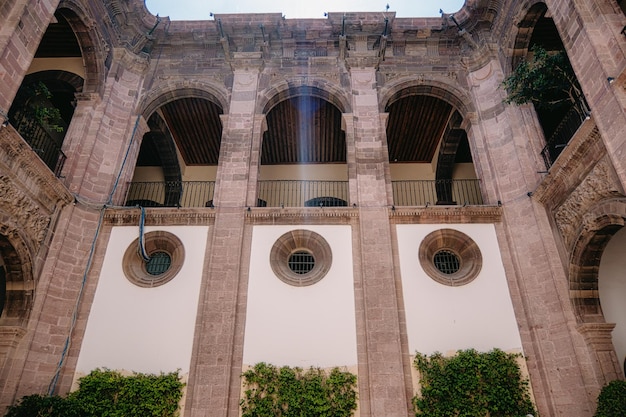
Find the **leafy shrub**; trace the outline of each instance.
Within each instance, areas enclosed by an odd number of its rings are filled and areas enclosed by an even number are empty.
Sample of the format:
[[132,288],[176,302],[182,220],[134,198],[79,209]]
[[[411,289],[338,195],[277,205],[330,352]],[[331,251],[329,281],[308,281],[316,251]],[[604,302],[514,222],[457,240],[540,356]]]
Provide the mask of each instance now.
[[516,360],[520,355],[506,353],[498,349],[483,353],[471,349],[458,351],[456,356],[446,357],[437,352],[430,357],[417,353],[414,364],[420,374],[421,394],[413,398],[417,416],[442,417],[456,416],[461,417],[506,417],[523,416],[535,413],[528,389],[528,381],[523,379]]
[[626,416],[626,381],[618,380],[614,380],[602,388],[602,389],[598,397],[598,405],[595,417],[621,417]]
[[19,403],[9,408],[7,417],[99,417],[103,416],[116,417],[174,417],[178,415],[178,408],[182,393],[183,384],[177,372],[168,374],[154,375],[137,373],[130,376],[123,376],[118,372],[114,371],[97,369],[79,380],[79,389],[64,398],[56,396],[50,397],[35,395],[23,397]]
[[260,363],[242,374],[245,389],[244,397],[241,401],[242,417],[346,417],[351,416],[357,406],[356,381],[356,375],[335,368],[328,375],[322,370],[318,368],[311,368],[306,372],[299,368],[283,367],[279,368],[265,363]]

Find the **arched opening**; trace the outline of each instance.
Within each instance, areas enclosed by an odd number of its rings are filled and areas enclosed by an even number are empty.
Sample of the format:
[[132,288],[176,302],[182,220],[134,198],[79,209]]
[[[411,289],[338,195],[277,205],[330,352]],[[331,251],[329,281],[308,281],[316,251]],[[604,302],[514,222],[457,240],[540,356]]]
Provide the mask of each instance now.
[[[564,46],[550,13],[545,3],[537,3],[530,8],[523,20],[519,23],[512,60],[513,76],[523,68],[531,68],[545,62],[549,72],[537,71],[552,78],[546,82],[546,77],[540,78],[541,82],[531,83],[528,79],[539,79],[526,70],[522,79],[527,92],[522,95],[529,97],[528,102],[532,102],[545,137],[546,145],[541,152],[547,168],[551,166],[584,121],[588,118],[590,111],[570,63]],[[530,85],[537,85],[542,88],[526,88]],[[538,63],[527,67],[524,63]],[[559,67],[558,71],[550,70]],[[559,80],[552,83],[552,79]]]
[[626,360],[626,303],[624,303],[626,296],[626,258],[624,255],[624,248],[626,248],[626,228],[621,227],[611,236],[602,253],[598,273],[598,284],[599,296],[605,321],[608,323],[616,323],[612,333],[612,338],[618,361],[622,365]]
[[594,365],[596,376],[600,381],[607,382],[623,375],[623,363],[626,356],[626,317],[622,299],[626,294],[626,282],[624,278],[624,249],[626,242],[626,232],[623,227],[626,222],[626,201],[620,198],[606,200],[597,204],[585,216],[584,225],[573,247],[569,269],[569,285],[570,297],[578,323],[578,329],[585,339],[590,350],[596,357],[597,361]]
[[32,280],[29,260],[23,258],[27,257],[25,247],[17,247],[11,242],[7,236],[0,235],[0,294],[3,295],[1,304],[0,317],[0,327],[5,326],[24,327],[29,316],[34,293],[34,287]]
[[66,157],[62,150],[63,141],[71,121],[76,103],[74,94],[85,91],[94,91],[100,84],[98,77],[101,72],[95,56],[96,51],[93,32],[88,30],[74,11],[63,7],[55,12],[53,21],[49,25],[40,43],[29,68],[9,111],[9,121],[47,166],[59,177]]
[[59,70],[48,70],[27,75],[24,79],[9,111],[9,120],[27,143],[31,146],[33,150],[56,175],[60,175],[65,159],[62,149],[63,141],[74,112],[75,102],[75,94],[82,89],[83,79],[75,74]]
[[387,138],[394,204],[400,206],[423,206],[432,204],[449,205],[482,204],[482,199],[465,130],[461,128],[462,116],[450,103],[435,96],[408,89],[399,92],[391,98],[385,110],[389,115],[387,126]]
[[127,196],[126,205],[140,205],[146,207],[199,207],[212,206],[222,131],[221,115],[223,109],[212,101],[197,94],[190,94],[164,103],[153,112],[148,119],[149,132],[144,135],[131,184]]
[[310,86],[286,90],[279,99],[269,100],[267,107],[267,129],[264,134],[261,149],[261,163],[259,175],[258,206],[292,206],[299,207],[348,206],[348,172],[346,160],[346,148],[345,133],[342,129],[342,112],[329,98]]

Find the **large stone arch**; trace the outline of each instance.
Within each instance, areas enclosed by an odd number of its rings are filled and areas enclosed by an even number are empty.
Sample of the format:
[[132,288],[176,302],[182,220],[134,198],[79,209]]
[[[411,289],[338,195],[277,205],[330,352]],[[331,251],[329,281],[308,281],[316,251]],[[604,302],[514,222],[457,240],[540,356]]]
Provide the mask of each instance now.
[[105,78],[106,74],[105,63],[108,52],[104,48],[104,42],[97,29],[96,21],[86,12],[81,4],[74,0],[62,0],[57,9],[57,13],[59,13],[65,18],[72,29],[76,37],[81,50],[82,55],[85,68],[85,79],[82,91],[88,93],[96,92],[102,94],[104,90]]
[[256,106],[256,112],[262,114],[267,114],[274,106],[283,101],[298,96],[307,95],[323,99],[334,105],[343,113],[351,113],[351,101],[345,90],[339,86],[324,79],[317,78],[305,79],[300,77],[286,80],[266,90],[259,95]]
[[475,108],[472,100],[468,93],[451,83],[449,84],[436,80],[420,81],[416,81],[414,77],[406,77],[392,82],[389,82],[379,90],[379,107],[381,112],[398,100],[405,97],[415,95],[424,95],[438,98],[448,103],[457,110],[464,120],[469,114],[475,112]]
[[435,173],[437,201],[443,204],[452,203],[452,180],[454,166],[459,145],[463,140],[467,140],[464,119],[473,109],[473,105],[470,99],[460,90],[453,86],[434,81],[427,83],[417,83],[413,80],[404,79],[390,85],[381,92],[380,99],[385,113],[395,102],[413,96],[426,96],[438,99],[448,104],[452,109],[441,138]]
[[592,367],[599,387],[616,378],[623,378],[624,371],[620,362],[617,357],[613,341],[612,332],[616,323],[607,323],[601,306],[599,288],[599,276],[600,264],[604,250],[611,239],[619,230],[623,228],[626,221],[626,198],[614,198],[601,201],[592,207],[583,218],[581,229],[573,248],[568,269],[569,287],[569,294],[578,324],[577,328],[585,341],[590,352],[595,358]]
[[180,80],[178,81],[163,83],[157,87],[147,92],[140,104],[140,112],[147,121],[150,117],[159,107],[176,100],[183,98],[199,98],[208,100],[220,106],[224,114],[228,114],[229,104],[229,95],[226,90],[218,88],[212,85],[198,81],[192,81]]
[[511,68],[515,68],[523,59],[527,54],[531,39],[536,25],[539,20],[547,11],[549,7],[542,1],[532,0],[521,2],[517,5],[514,15],[518,17],[511,23],[511,30],[516,32],[512,38],[512,45],[510,45],[511,53],[511,58],[510,62]]
[[604,322],[598,290],[598,274],[601,256],[606,246],[613,235],[626,224],[626,198],[616,198],[602,201],[593,206],[583,218],[583,225],[573,246],[570,258],[569,268],[569,278],[570,298],[579,323],[600,323]]

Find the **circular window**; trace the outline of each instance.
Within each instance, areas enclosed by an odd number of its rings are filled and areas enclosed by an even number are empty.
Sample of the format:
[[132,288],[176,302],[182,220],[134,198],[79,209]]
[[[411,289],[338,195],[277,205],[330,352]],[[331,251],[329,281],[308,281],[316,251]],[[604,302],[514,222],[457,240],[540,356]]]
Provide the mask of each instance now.
[[455,286],[465,285],[475,279],[482,267],[482,257],[477,244],[468,236],[456,230],[450,229],[441,229],[428,234],[423,240],[419,249],[419,261],[424,271],[434,280],[444,285]]
[[123,262],[123,269],[126,276],[133,284],[143,287],[154,287],[162,285],[168,282],[175,277],[182,267],[184,259],[184,247],[181,241],[173,234],[163,231],[155,231],[144,234],[144,245],[146,252],[149,257],[148,261],[143,260],[139,252],[139,238],[135,239],[127,249],[124,255]]
[[151,275],[156,276],[160,275],[168,271],[171,265],[171,256],[165,252],[159,251],[152,254],[149,259],[146,263],[145,267],[147,272]]
[[453,252],[449,250],[443,249],[445,250],[440,250],[435,253],[433,260],[435,267],[441,272],[445,274],[453,274],[457,272],[460,268],[460,260],[457,255]]
[[295,286],[309,286],[319,281],[327,274],[332,262],[332,255],[330,247],[324,238],[317,233],[307,230],[293,230],[282,235],[273,246],[270,253],[270,264],[277,277],[286,283]]
[[289,258],[288,264],[291,271],[300,274],[304,274],[308,273],[312,271],[315,265],[315,260],[313,255],[308,251],[300,250],[291,254]]

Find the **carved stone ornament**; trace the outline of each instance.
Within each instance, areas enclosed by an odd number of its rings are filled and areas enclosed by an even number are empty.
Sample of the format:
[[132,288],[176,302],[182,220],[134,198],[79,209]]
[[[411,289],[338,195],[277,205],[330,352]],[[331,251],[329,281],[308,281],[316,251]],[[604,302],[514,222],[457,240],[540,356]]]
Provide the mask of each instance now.
[[10,179],[4,176],[0,176],[0,208],[10,214],[15,223],[19,224],[27,233],[30,238],[39,245],[44,239],[50,221],[50,217],[44,214],[37,204],[20,190],[14,187]]
[[571,247],[583,223],[584,216],[591,206],[600,201],[607,198],[621,195],[619,186],[612,173],[611,167],[605,157],[597,164],[588,175],[555,212],[555,218],[557,226],[562,236],[567,247]]

